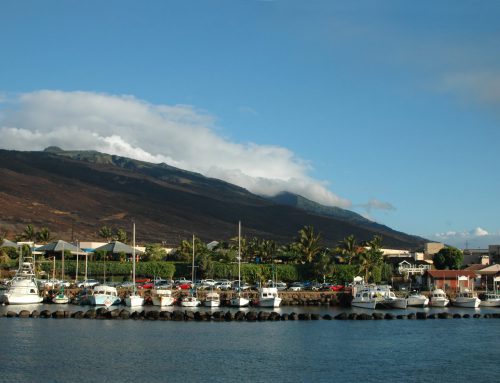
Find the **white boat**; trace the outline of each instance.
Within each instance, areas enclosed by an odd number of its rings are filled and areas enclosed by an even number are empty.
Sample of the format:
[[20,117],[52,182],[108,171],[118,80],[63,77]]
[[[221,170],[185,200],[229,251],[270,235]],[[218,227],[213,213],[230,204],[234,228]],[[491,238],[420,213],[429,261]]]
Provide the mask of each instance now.
[[480,303],[480,306],[485,307],[500,307],[500,293],[497,286],[497,282],[500,282],[500,276],[498,277],[494,277],[493,288],[493,292],[489,292],[487,288],[487,278],[486,281],[486,292],[483,298]]
[[261,307],[271,307],[276,308],[280,306],[282,300],[279,296],[278,293],[278,289],[275,287],[264,287],[259,289],[259,298],[258,305]]
[[446,295],[444,291],[441,289],[437,289],[437,288],[431,291],[431,295],[429,301],[429,305],[433,307],[445,307],[449,304],[449,300]]
[[406,298],[401,298],[396,296],[394,292],[391,290],[389,286],[382,286],[377,288],[377,294],[381,293],[382,297],[381,304],[387,307],[398,309],[407,309],[407,302]]
[[[469,277],[465,276],[458,276],[457,281],[458,288],[459,290],[456,296],[452,300],[452,304],[455,306],[467,308],[478,308],[480,304],[480,301],[476,293],[469,289]],[[461,284],[462,281],[467,282],[467,286]]]
[[116,287],[111,286],[103,285],[99,285],[94,287],[92,294],[88,297],[89,299],[90,305],[102,306],[106,306],[117,305],[121,303],[121,299],[118,295]]
[[172,295],[172,291],[169,289],[162,289],[159,288],[151,290],[152,301],[154,306],[158,306],[162,307],[171,306],[175,302],[175,298]]
[[239,222],[238,229],[238,281],[237,296],[232,298],[230,302],[230,305],[234,307],[246,307],[249,305],[250,301],[249,299],[242,296],[241,295],[241,222]]
[[[190,289],[189,295],[185,296],[181,298],[180,303],[182,307],[196,307],[200,305],[201,303],[198,299],[193,292],[194,287]],[[195,281],[194,271],[195,269],[195,238],[193,233],[192,244],[192,276],[191,281]]]
[[[64,243],[62,244],[61,259],[61,274],[60,289],[58,293],[52,298],[52,302],[56,304],[67,304],[69,301],[69,297],[65,294],[64,289],[63,280],[64,282]],[[54,274],[55,272],[55,255],[54,257]]]
[[10,281],[7,290],[0,297],[0,302],[11,305],[16,304],[35,304],[40,303],[44,300],[39,294],[39,292],[35,277],[34,266],[34,261],[32,257],[23,257],[21,253],[19,268],[12,280]]
[[414,292],[409,295],[406,299],[407,299],[407,306],[416,306],[423,307],[428,306],[429,302],[429,298],[426,296],[417,292]]
[[203,305],[207,307],[219,307],[220,305],[220,295],[216,292],[209,292],[206,297],[204,301],[203,300]]
[[353,282],[352,289],[353,298],[351,302],[351,307],[356,307],[368,309],[375,309],[377,304],[380,299],[377,299],[376,293],[371,287],[364,284],[364,279],[360,276],[355,277]]
[[130,295],[125,298],[125,303],[127,307],[134,307],[143,306],[144,302],[144,298],[137,293],[136,286],[136,264],[135,241],[135,221],[133,224],[133,239],[132,252],[133,264],[132,268],[133,276],[133,291]]

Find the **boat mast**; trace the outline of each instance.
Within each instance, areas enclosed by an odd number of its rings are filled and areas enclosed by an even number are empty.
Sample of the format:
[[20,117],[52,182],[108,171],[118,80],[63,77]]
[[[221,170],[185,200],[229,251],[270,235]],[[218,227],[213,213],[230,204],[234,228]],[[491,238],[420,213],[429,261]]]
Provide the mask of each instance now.
[[75,284],[78,280],[78,272],[79,256],[79,244],[78,240],[76,241],[77,247],[76,259],[76,263],[75,280]]
[[135,256],[136,258],[135,249],[135,220],[133,223],[133,246],[132,250],[133,262],[133,289],[134,297],[136,294],[136,284],[135,279],[136,281],[136,267],[135,263],[136,261]]
[[238,226],[238,296],[241,296],[241,221],[239,221]]
[[64,279],[64,243],[62,243],[62,263],[61,278],[62,282]]

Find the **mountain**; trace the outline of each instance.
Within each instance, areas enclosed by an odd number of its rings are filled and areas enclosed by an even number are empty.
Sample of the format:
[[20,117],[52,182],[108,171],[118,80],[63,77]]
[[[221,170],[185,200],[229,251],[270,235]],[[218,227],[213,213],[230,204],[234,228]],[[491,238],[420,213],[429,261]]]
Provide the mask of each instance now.
[[273,199],[264,198],[232,184],[164,164],[154,164],[92,151],[65,151],[55,147],[51,147],[41,152],[28,152],[0,150],[0,228],[11,236],[22,231],[27,224],[32,224],[37,228],[48,227],[55,237],[64,239],[99,240],[97,232],[101,226],[123,228],[130,233],[132,220],[136,221],[138,242],[163,242],[170,246],[176,246],[183,239],[189,238],[193,233],[205,241],[218,240],[227,241],[237,235],[237,222],[241,219],[243,226],[243,235],[273,239],[280,243],[290,243],[303,225],[311,225],[322,234],[323,243],[327,246],[332,246],[347,235],[353,234],[359,241],[368,240],[377,234],[382,235],[384,245],[396,248],[416,249],[422,247],[424,239],[395,231],[367,220],[355,213],[342,209],[325,207],[292,194],[282,194]]

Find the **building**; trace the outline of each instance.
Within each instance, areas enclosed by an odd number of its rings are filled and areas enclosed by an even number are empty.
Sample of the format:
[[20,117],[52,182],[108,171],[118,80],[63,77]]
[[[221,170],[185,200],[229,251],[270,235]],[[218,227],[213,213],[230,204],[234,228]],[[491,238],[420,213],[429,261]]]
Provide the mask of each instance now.
[[489,249],[463,249],[463,256],[464,256],[462,265],[469,265],[476,264],[485,265],[489,265],[490,261],[490,254]]
[[444,248],[444,244],[442,243],[430,242],[425,244],[424,245],[424,259],[427,260],[432,260],[434,255]]
[[490,258],[490,263],[493,263],[500,264],[500,245],[490,245],[488,250]]
[[467,282],[464,285],[473,287],[476,283],[476,278],[478,278],[478,274],[474,271],[470,270],[427,270],[426,275],[426,284],[428,289],[431,290],[434,288],[439,288],[445,290],[455,290],[459,288],[458,280],[458,276],[463,277],[464,276],[468,278]]

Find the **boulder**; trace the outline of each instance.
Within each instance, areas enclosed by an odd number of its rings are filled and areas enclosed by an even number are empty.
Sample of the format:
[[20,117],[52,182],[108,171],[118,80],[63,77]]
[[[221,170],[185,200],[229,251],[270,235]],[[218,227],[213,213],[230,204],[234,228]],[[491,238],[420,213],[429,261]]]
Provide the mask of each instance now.
[[31,313],[31,317],[34,318],[39,318],[40,314],[41,313],[37,310],[35,310]]
[[281,316],[281,320],[286,321],[288,321],[289,317],[289,314],[285,313],[284,312]]
[[52,313],[48,310],[44,310],[40,313],[40,317],[43,318],[50,318],[52,317]]
[[409,318],[407,316],[407,315],[402,314],[398,314],[397,316],[396,314],[396,319],[401,320]]
[[163,320],[171,320],[172,316],[172,314],[168,311],[160,311],[160,319]]
[[414,313],[410,313],[407,315],[407,319],[412,320],[416,319],[416,314]]
[[78,319],[83,319],[84,317],[84,312],[82,311],[77,311],[72,314],[72,316],[73,318]]
[[313,313],[310,316],[312,321],[313,320],[317,320],[321,319],[320,315],[316,313]]
[[183,321],[184,319],[184,315],[182,311],[178,310],[174,310],[172,314],[172,320],[175,321]]
[[155,310],[151,310],[146,313],[146,319],[151,320],[158,320],[160,318],[160,314],[159,311]]
[[467,313],[463,315],[463,318],[470,318],[470,314],[467,314]]
[[394,319],[394,315],[390,313],[386,313],[384,316],[384,319],[388,320],[392,320]]
[[288,319],[292,321],[297,320],[297,314],[294,312],[293,312],[289,314]]
[[237,321],[243,321],[245,318],[245,313],[242,311],[237,311],[234,316],[234,319]]
[[438,313],[438,318],[441,319],[448,319],[452,318],[452,315],[450,313],[444,312],[440,312],[442,313]]
[[362,313],[357,316],[357,320],[373,320],[373,319],[372,315],[370,315],[366,313]]
[[477,318],[475,319],[480,318],[481,318],[481,315],[477,313],[475,314],[473,314],[473,318]]
[[323,319],[326,320],[331,320],[333,319],[331,315],[329,314],[325,314],[324,316],[323,314]]
[[453,313],[453,318],[456,319],[461,319],[462,317],[459,313],[455,313],[454,315]]
[[281,317],[279,313],[275,312],[271,312],[269,316],[268,320],[275,321],[280,321],[281,319]]
[[334,319],[339,320],[346,320],[348,319],[348,315],[344,312],[337,314],[334,318]]
[[264,321],[268,320],[269,316],[269,313],[268,312],[260,311],[257,316],[257,319],[260,321]]
[[19,318],[29,318],[31,314],[28,310],[21,310],[18,315]]
[[13,311],[8,310],[6,316],[9,318],[13,318],[17,317],[17,313]]
[[436,314],[432,313],[428,315],[427,318],[428,319],[436,319]]
[[233,314],[229,311],[227,311],[224,315],[225,322],[226,321],[233,321],[234,319],[234,318]]
[[52,313],[52,318],[59,319],[61,319],[65,317],[64,312],[65,311],[59,310],[56,311]]
[[416,315],[416,319],[420,320],[424,320],[427,319],[427,313],[425,312],[417,312]]
[[246,317],[245,315],[247,321],[253,322],[257,320],[257,313],[254,311],[250,311],[246,313]]
[[96,311],[94,309],[90,309],[88,310],[87,310],[84,316],[84,318],[89,319],[95,319],[96,317]]

